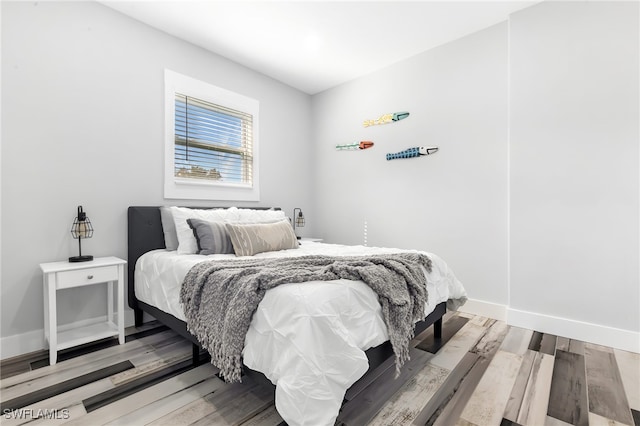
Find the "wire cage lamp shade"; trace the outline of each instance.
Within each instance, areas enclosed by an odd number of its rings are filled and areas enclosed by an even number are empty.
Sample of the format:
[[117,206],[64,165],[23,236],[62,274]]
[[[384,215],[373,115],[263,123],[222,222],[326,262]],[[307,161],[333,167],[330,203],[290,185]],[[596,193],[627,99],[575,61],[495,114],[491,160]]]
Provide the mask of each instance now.
[[[305,218],[303,213],[301,209],[299,208],[294,208],[293,215],[293,224],[294,234],[295,232],[296,227],[304,227],[305,225]],[[296,233],[296,237],[299,239],[301,238]]]
[[74,256],[69,258],[69,262],[81,262],[94,260],[92,255],[82,255],[81,248],[81,243],[82,239],[91,238],[94,230],[90,221],[86,214],[83,210],[82,206],[78,206],[77,211],[77,215],[75,218],[71,228],[71,233],[73,238],[78,240],[79,256]]

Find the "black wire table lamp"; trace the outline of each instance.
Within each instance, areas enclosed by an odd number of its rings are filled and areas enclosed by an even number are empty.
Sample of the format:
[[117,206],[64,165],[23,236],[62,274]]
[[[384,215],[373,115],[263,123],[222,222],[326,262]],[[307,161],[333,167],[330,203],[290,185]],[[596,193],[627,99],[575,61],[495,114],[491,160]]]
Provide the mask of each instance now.
[[71,228],[71,233],[74,239],[78,239],[79,249],[79,256],[69,257],[69,262],[81,262],[94,260],[92,255],[82,255],[81,250],[81,240],[84,238],[91,238],[93,234],[93,228],[91,223],[85,212],[83,210],[82,206],[78,206],[77,213],[77,217],[75,218]]
[[[293,220],[293,224],[294,234],[295,234],[296,225],[298,227],[304,227],[305,223],[305,219],[302,210],[299,208],[294,208],[293,216],[294,216]],[[302,237],[296,235],[297,239],[299,239]],[[298,211],[298,213],[296,216],[296,211]]]

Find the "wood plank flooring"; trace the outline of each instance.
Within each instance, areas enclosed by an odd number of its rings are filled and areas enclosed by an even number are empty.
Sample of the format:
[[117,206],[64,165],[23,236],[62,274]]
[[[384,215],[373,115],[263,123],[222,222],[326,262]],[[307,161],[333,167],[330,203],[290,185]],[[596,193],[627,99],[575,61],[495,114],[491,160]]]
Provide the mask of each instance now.
[[[337,426],[438,425],[523,425],[617,425],[640,426],[640,355],[556,336],[509,326],[500,321],[461,313],[446,313],[442,339],[435,339],[431,327],[412,340],[411,359],[405,366],[399,378],[394,379],[394,361],[390,359],[358,381],[348,392],[336,422]],[[48,352],[41,351],[0,362],[0,424],[5,425],[35,424],[98,425],[212,425],[285,426],[275,407],[273,387],[247,375],[241,384],[227,384],[218,377],[218,370],[206,361],[194,367],[191,362],[191,344],[153,321],[139,328],[126,329],[126,344],[118,345],[115,338],[59,352],[56,366],[48,366]]]

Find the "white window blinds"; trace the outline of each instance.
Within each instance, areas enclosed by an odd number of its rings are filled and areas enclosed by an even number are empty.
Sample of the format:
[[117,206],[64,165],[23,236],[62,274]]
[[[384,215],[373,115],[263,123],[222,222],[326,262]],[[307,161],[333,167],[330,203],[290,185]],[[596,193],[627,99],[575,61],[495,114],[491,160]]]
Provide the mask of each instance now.
[[165,115],[164,138],[164,199],[175,199],[251,201],[260,201],[259,168],[259,101],[249,97],[173,71],[165,69],[164,94]]
[[174,174],[175,178],[188,180],[195,179],[231,184],[252,185],[253,179],[253,118],[251,114],[239,111],[175,92],[175,135]]

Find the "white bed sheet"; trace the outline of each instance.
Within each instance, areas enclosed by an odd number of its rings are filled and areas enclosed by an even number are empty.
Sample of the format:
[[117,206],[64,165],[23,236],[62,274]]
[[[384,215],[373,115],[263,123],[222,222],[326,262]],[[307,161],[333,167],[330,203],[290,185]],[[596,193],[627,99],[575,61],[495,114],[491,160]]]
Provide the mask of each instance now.
[[[364,351],[389,339],[376,294],[362,281],[336,280],[309,283],[285,284],[267,291],[253,318],[245,340],[243,363],[253,370],[260,371],[276,385],[275,401],[278,412],[289,425],[330,425],[334,424],[346,390],[366,372],[369,364]],[[135,266],[135,289],[137,298],[185,321],[183,310],[179,300],[180,287],[184,277],[193,265],[205,260],[236,258],[234,254],[209,256],[178,254],[174,251],[156,250],[142,255]],[[433,266],[431,273],[426,273],[428,298],[425,308],[425,317],[441,302],[466,297],[464,288],[444,261],[435,254],[425,253],[431,258]],[[408,250],[358,246],[347,246],[304,241],[299,249],[262,253],[254,257],[267,258],[312,255],[353,256],[403,252]]]

